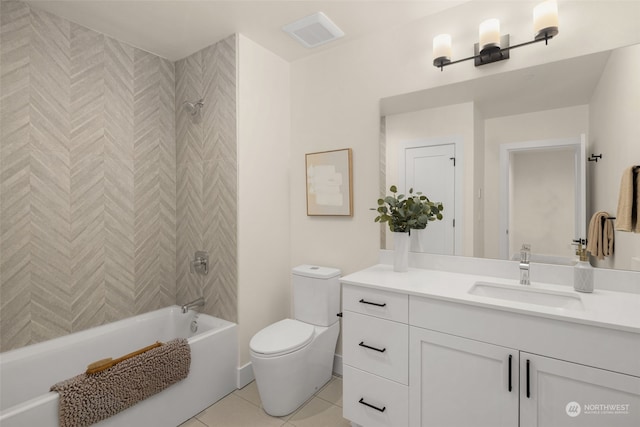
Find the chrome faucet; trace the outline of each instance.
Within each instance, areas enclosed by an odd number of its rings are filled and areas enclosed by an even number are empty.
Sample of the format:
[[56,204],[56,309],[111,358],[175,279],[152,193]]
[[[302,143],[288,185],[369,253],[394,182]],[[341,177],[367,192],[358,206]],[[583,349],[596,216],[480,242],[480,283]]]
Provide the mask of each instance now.
[[182,312],[183,313],[187,313],[188,310],[197,307],[201,307],[205,305],[205,301],[203,297],[200,297],[195,300],[181,306]]
[[520,261],[519,265],[520,273],[520,284],[525,285],[530,285],[530,264],[529,266],[530,258],[530,252],[531,248],[529,244],[523,244],[520,253]]

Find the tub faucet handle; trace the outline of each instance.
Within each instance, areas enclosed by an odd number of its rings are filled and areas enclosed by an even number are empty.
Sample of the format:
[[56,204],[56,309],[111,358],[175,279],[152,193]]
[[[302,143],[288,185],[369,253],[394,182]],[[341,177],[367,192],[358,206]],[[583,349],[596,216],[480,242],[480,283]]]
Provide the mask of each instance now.
[[205,251],[196,251],[195,258],[191,260],[190,267],[190,272],[199,274],[204,275],[208,274],[209,254]]

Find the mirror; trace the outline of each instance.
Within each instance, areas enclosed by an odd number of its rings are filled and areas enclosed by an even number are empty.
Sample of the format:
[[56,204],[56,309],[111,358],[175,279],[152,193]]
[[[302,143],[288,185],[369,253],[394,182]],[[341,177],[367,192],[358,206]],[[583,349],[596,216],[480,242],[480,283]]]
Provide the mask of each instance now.
[[500,145],[500,178],[499,182],[500,198],[500,258],[516,260],[520,258],[520,248],[525,244],[534,249],[532,261],[572,265],[572,248],[565,243],[580,239],[586,235],[585,166],[585,136],[580,137],[552,140],[518,142]]
[[[640,44],[546,64],[387,98],[381,99],[381,162],[385,163],[381,192],[385,193],[390,185],[402,182],[403,178],[399,176],[399,147],[416,141],[449,138],[463,141],[456,157],[464,171],[462,175],[462,203],[454,205],[455,212],[444,212],[459,218],[455,229],[462,237],[453,254],[492,258],[509,258],[512,251],[502,249],[505,226],[500,225],[500,186],[506,183],[500,177],[500,151],[506,146],[525,142],[585,137],[586,154],[604,154],[598,163],[581,160],[587,180],[582,185],[584,197],[579,201],[585,210],[571,227],[584,230],[583,239],[592,214],[604,210],[615,216],[621,174],[624,169],[640,161],[640,146],[637,142],[639,127],[637,117],[637,100],[640,95]],[[615,254],[609,259],[591,261],[595,266],[608,268],[640,270],[640,235],[615,231]],[[556,248],[543,248],[544,252],[575,260],[571,239],[559,239]],[[573,201],[567,201],[555,205],[558,213],[581,209]],[[393,245],[390,233],[385,231],[380,246],[391,249]],[[546,200],[533,200],[531,205],[544,204]],[[555,262],[552,257],[542,262]]]

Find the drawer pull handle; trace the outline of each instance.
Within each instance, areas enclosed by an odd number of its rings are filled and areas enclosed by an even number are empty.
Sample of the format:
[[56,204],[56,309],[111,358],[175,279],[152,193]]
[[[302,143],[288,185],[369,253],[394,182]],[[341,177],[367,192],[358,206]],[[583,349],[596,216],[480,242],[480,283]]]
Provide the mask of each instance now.
[[509,360],[508,371],[508,391],[511,392],[512,390],[512,356],[510,353],[508,360]]
[[358,402],[366,406],[381,412],[383,412],[386,410],[386,406],[382,408],[372,405],[364,401],[364,398],[361,398]]
[[385,307],[386,305],[386,303],[379,304],[381,303],[370,302],[363,299],[362,299],[358,302],[365,304],[373,305],[376,306],[381,307]]
[[359,344],[359,346],[369,349],[377,351],[382,353],[386,351],[386,348],[381,349],[364,344],[364,343],[362,340]]
[[526,361],[526,397],[529,398],[530,398],[530,361],[528,358]]

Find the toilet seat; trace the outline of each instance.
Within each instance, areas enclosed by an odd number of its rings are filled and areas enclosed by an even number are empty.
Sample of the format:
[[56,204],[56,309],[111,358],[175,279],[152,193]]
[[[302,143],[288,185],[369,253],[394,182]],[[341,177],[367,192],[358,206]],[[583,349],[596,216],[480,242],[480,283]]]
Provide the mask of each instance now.
[[292,319],[285,319],[268,326],[254,335],[250,342],[250,350],[258,354],[263,357],[270,357],[284,355],[295,351],[307,345],[312,341],[314,333],[314,326]]

